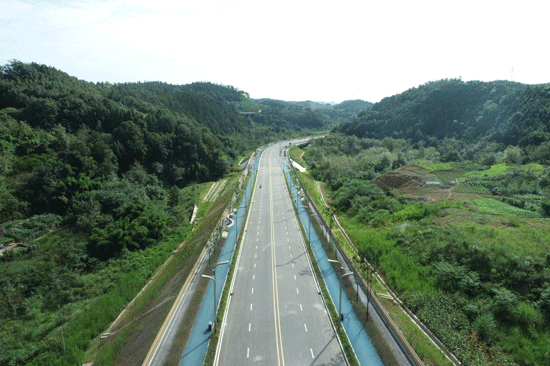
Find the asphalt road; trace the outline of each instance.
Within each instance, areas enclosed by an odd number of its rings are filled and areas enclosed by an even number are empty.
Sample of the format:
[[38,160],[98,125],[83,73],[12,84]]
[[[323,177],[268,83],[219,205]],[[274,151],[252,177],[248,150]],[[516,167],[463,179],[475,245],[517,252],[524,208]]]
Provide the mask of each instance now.
[[303,240],[284,178],[279,156],[284,144],[276,144],[266,149],[261,156],[257,180],[244,232],[242,245],[229,303],[220,328],[220,339],[215,361],[216,365],[344,365],[345,359],[319,293],[306,252]]

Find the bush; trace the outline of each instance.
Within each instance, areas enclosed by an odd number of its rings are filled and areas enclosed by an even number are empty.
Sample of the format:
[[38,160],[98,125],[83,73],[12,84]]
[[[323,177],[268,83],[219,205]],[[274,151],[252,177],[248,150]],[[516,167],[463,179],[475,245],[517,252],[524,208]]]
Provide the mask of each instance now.
[[509,290],[505,288],[499,287],[493,289],[494,296],[493,299],[493,312],[497,317],[500,321],[505,322],[512,320],[512,314],[517,302],[517,296]]
[[399,221],[418,220],[424,217],[428,212],[426,208],[416,203],[410,203],[405,206],[398,211],[394,213],[394,218]]
[[538,301],[538,305],[542,312],[545,316],[548,323],[550,324],[550,287],[548,287],[541,293],[540,300]]
[[496,322],[492,313],[488,312],[481,315],[476,319],[474,323],[474,327],[478,334],[484,341],[488,342],[492,342],[495,338],[497,329],[496,326]]
[[360,230],[348,230],[355,239],[359,250],[359,254],[370,262],[371,262],[377,265],[380,263],[380,257],[391,250],[395,246],[394,240],[388,238],[388,234],[385,232],[371,231],[359,229]]
[[34,216],[28,219],[13,221],[5,225],[5,231],[6,235],[13,238],[17,241],[22,242],[33,240],[45,234],[49,231],[57,227],[62,221],[62,217],[54,214],[45,214],[43,215]]
[[533,305],[523,301],[517,304],[513,311],[513,315],[516,323],[526,330],[539,327],[544,323],[544,318],[542,313],[537,309]]
[[432,287],[432,282],[427,275],[427,269],[419,265],[412,259],[408,256],[404,255],[399,249],[393,248],[388,254],[384,255],[380,258],[380,262],[381,266],[384,270],[386,279],[390,284],[390,286],[397,288],[401,292],[424,290],[431,289]]
[[0,237],[0,244],[6,244],[11,242],[15,240],[14,239],[9,237]]
[[165,215],[156,211],[142,207],[130,206],[122,213],[120,219],[106,226],[105,229],[93,228],[87,247],[91,256],[104,260],[111,258],[121,253],[124,249],[132,251],[136,250],[143,249],[156,243],[164,234],[167,224],[167,220]]
[[437,280],[436,281],[437,286],[441,289],[448,292],[453,292],[459,290],[473,297],[477,293],[480,286],[479,275],[477,272],[469,271],[466,266],[453,264],[443,261],[435,264],[434,268]]

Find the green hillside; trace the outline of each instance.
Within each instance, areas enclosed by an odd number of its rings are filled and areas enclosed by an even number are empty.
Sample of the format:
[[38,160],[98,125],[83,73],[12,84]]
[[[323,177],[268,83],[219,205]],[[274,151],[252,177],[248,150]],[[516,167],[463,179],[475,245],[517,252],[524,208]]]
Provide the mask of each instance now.
[[[550,165],[550,85],[525,85],[507,82],[463,82],[459,80],[443,80],[423,85],[385,99],[340,125],[324,138],[313,141],[300,155],[309,168],[306,174],[325,185],[326,198],[357,248],[356,255],[369,261],[404,302],[457,357],[465,365],[549,365],[550,285]],[[435,364],[426,351],[426,364]]]
[[[250,99],[247,93],[228,86],[205,83],[174,85],[158,82],[142,82],[118,84],[85,82],[49,66],[14,61],[0,67],[0,225],[2,233],[0,244],[9,246],[0,256],[0,365],[68,365],[83,364],[88,346],[115,318],[180,244],[192,235],[201,235],[177,254],[182,267],[201,251],[235,188],[237,164],[243,157],[261,145],[275,140],[327,130],[332,123],[317,111],[308,111],[303,118],[297,118],[291,113],[271,113],[268,107]],[[207,183],[223,177],[232,183],[210,215],[207,205],[200,213],[209,216],[194,226],[189,223],[193,207]],[[116,353],[101,355],[103,359],[115,357]]]
[[424,141],[429,145],[435,144],[435,140],[450,138],[469,141],[489,141],[505,144],[526,146],[531,145],[547,144],[550,139],[550,85],[528,85],[506,81],[483,82],[479,81],[464,82],[460,80],[452,79],[427,83],[394,96],[386,98],[340,126],[337,130],[346,134],[379,139],[386,137],[409,139],[416,142]]

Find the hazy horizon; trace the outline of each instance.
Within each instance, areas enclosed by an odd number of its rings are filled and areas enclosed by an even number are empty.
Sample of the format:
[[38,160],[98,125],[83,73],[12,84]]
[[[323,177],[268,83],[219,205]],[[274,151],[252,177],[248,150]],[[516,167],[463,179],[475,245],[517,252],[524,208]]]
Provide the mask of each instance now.
[[374,102],[431,81],[460,78],[465,81],[510,80],[528,84],[550,83],[550,69],[546,65],[546,51],[544,45],[547,5],[542,1],[527,0],[521,3],[497,1],[466,1],[450,4],[432,0],[382,2],[345,0],[341,2],[283,0],[273,3],[250,0],[208,0],[200,2],[186,2],[135,0],[5,0],[0,6],[0,65],[13,59],[49,65],[85,81],[115,83],[149,81],[160,81],[172,84],[186,84],[203,81],[232,86],[248,93],[255,99],[267,98],[291,101],[315,101],[333,103],[357,99]]

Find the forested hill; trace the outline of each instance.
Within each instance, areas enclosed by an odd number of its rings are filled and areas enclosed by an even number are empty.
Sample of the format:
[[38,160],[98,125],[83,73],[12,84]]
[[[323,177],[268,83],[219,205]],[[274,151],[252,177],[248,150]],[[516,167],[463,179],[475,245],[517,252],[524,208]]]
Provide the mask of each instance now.
[[263,108],[249,98],[248,94],[233,87],[206,83],[195,83],[187,85],[172,85],[160,82],[145,82],[117,84],[88,82],[80,80],[52,67],[34,63],[26,64],[16,60],[0,67],[0,121],[3,125],[0,137],[3,154],[10,152],[15,158],[24,156],[57,157],[70,166],[74,174],[83,173],[91,178],[122,174],[138,163],[168,185],[185,186],[188,182],[214,180],[225,174],[239,154],[261,144],[299,132],[306,133],[328,128],[330,121],[318,112],[311,112],[306,119],[295,118],[289,114],[275,115],[268,113],[255,117],[241,112],[257,112]]
[[297,101],[285,101],[265,98],[254,100],[256,103],[262,106],[262,114],[254,116],[254,120],[264,124],[268,121],[276,121],[279,126],[291,127],[293,125],[305,126],[311,128],[320,128],[330,125],[338,124],[368,109],[373,104],[362,100],[351,100],[336,104],[307,101],[295,102]]
[[479,81],[465,82],[455,79],[431,82],[384,99],[356,117],[339,126],[337,130],[346,134],[360,137],[379,138],[389,137],[410,139],[415,142],[423,140],[431,145],[435,145],[437,139],[452,138],[470,141],[485,140],[511,145],[537,145],[550,141],[550,84],[528,85],[506,81],[483,82]]
[[158,82],[147,82],[145,83],[132,83],[109,85],[104,94],[107,98],[118,102],[128,107],[134,108],[142,112],[149,114],[160,108],[188,116],[205,125],[215,134],[231,134],[241,132],[251,125],[239,116],[238,109],[240,103],[247,99],[243,92],[209,83],[189,85],[174,85]]

